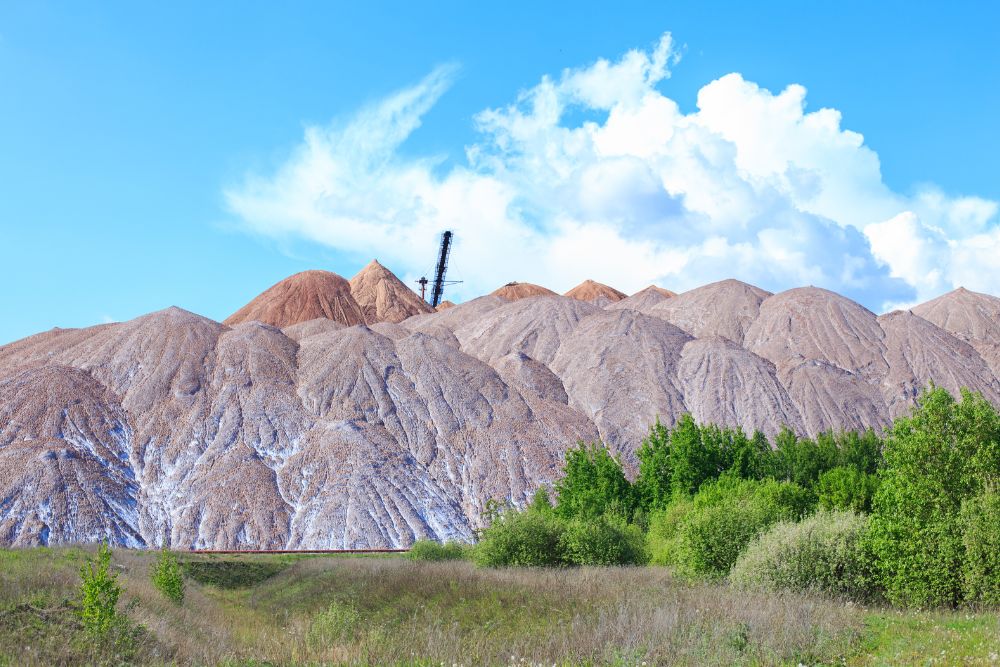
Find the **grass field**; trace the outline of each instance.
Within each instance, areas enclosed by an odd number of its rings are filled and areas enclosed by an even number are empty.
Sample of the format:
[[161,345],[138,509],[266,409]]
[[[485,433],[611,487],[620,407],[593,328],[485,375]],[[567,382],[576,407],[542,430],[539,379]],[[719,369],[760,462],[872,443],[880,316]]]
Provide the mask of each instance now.
[[747,594],[720,584],[698,584],[675,579],[662,567],[488,570],[464,562],[418,563],[402,557],[184,556],[188,592],[181,607],[168,602],[151,584],[148,573],[156,554],[118,551],[113,560],[125,590],[120,608],[126,610],[134,628],[96,644],[83,630],[74,611],[79,568],[90,552],[79,549],[0,550],[0,665],[153,664],[233,665],[408,664],[421,665],[552,664],[811,665],[1000,665],[1000,622],[995,611],[903,612],[861,608],[838,601],[795,595]]

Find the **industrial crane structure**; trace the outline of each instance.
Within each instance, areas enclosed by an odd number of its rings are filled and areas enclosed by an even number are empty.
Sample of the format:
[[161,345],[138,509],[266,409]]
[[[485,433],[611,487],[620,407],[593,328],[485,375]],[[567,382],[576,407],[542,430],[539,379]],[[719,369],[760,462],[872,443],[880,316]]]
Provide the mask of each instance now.
[[[462,281],[446,281],[446,275],[453,238],[453,233],[445,230],[442,234],[438,258],[435,269],[431,292],[430,305],[435,309],[442,301],[444,286],[460,283]],[[426,277],[421,277],[417,282],[421,285],[420,296],[427,302],[426,289],[429,282]]]

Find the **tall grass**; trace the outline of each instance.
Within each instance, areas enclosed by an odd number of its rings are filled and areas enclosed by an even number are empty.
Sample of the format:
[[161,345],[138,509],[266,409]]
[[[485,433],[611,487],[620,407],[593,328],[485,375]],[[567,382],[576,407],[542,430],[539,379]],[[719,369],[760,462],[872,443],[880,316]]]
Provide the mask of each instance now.
[[[480,569],[465,561],[417,562],[402,558],[320,558],[284,561],[281,572],[228,587],[189,581],[183,605],[175,605],[157,591],[147,574],[156,554],[117,551],[114,558],[133,622],[146,628],[137,663],[216,664],[255,661],[276,664],[506,664],[515,663],[574,664],[775,664],[829,660],[848,649],[862,627],[857,614],[840,604],[802,595],[742,593],[721,585],[678,582],[663,568]],[[52,636],[25,653],[23,619],[13,622],[6,610],[41,593],[54,600],[71,593],[78,584],[76,573],[84,552],[55,550],[16,559],[16,567],[0,569],[0,665],[5,657],[15,664],[70,664],[107,661],[70,647],[60,647]],[[244,557],[245,562],[274,563],[264,557]]]

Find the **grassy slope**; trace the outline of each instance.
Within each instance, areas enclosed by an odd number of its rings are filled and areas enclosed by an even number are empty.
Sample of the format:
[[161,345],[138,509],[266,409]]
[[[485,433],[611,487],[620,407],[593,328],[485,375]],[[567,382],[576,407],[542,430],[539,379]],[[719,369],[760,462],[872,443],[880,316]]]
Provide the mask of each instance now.
[[187,597],[180,608],[165,601],[149,583],[147,573],[155,554],[115,553],[133,620],[146,628],[132,641],[94,648],[74,618],[72,600],[84,551],[71,549],[0,551],[0,665],[106,663],[256,664],[409,663],[507,664],[520,661],[569,664],[776,664],[819,663],[868,665],[991,664],[991,655],[999,651],[997,614],[867,612],[837,603],[791,595],[747,595],[720,585],[679,583],[661,568],[491,571],[477,569],[466,563],[414,563],[401,558],[198,557],[189,569]]

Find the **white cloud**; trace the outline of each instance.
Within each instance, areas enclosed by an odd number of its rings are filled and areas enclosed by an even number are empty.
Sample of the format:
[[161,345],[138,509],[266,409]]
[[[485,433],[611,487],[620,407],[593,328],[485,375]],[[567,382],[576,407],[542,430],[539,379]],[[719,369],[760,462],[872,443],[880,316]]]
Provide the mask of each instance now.
[[[474,117],[480,140],[466,150],[466,163],[444,170],[436,159],[403,158],[398,149],[453,81],[454,67],[438,68],[419,83],[359,111],[347,121],[307,129],[304,141],[275,173],[249,178],[226,192],[227,205],[248,229],[268,235],[303,237],[365,258],[376,256],[411,279],[432,265],[439,231],[452,228],[457,236],[451,274],[466,281],[455,296],[474,297],[510,280],[528,280],[563,291],[589,276],[631,292],[653,282],[678,290],[732,276],[775,290],[811,283],[842,292],[876,309],[927,299],[960,284],[1000,294],[1000,276],[992,270],[1000,245],[996,202],[973,197],[952,197],[929,185],[908,196],[892,191],[882,181],[878,157],[860,134],[841,128],[841,114],[832,108],[806,112],[806,88],[792,84],[776,95],[734,73],[709,83],[698,93],[698,111],[686,114],[658,89],[680,57],[667,33],[648,52],[633,50],[618,58],[544,77],[508,106],[484,110]],[[579,110],[588,120],[571,122]]]

